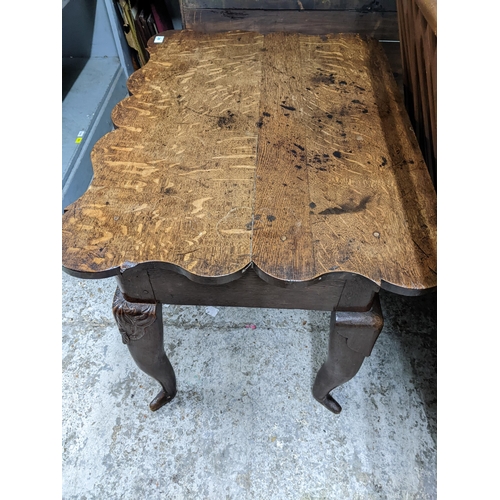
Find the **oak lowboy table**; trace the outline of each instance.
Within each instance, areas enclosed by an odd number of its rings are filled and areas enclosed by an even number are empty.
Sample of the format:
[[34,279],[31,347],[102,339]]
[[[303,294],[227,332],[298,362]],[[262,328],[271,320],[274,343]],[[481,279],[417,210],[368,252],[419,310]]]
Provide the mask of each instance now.
[[314,36],[284,33],[260,34],[249,32],[205,34],[188,31],[163,32],[163,41],[149,40],[150,61],[128,79],[131,96],[119,103],[111,114],[117,129],[104,136],[93,148],[94,179],[86,193],[64,211],[63,222],[63,268],[74,277],[99,279],[116,275],[118,286],[112,308],[122,337],[138,367],[162,384],[160,393],[149,405],[154,411],[176,396],[176,376],[163,348],[162,303],[309,309],[331,311],[330,341],[327,358],[317,375],[313,388],[314,398],[336,414],[342,409],[329,393],[355,375],[372,348],[384,324],[377,296],[380,288],[407,295],[417,295],[436,288],[436,211],[434,190],[384,53],[376,41],[353,35]]

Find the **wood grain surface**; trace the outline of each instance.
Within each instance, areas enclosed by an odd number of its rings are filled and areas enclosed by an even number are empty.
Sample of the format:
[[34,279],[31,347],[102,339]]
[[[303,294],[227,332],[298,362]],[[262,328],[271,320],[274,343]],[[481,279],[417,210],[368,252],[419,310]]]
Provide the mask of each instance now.
[[207,32],[221,32],[229,30],[240,30],[255,31],[265,34],[279,31],[321,35],[327,33],[347,33],[360,34],[376,38],[378,40],[399,40],[397,13],[393,11],[386,12],[346,10],[235,10],[213,9],[199,9],[183,8],[183,21],[185,29]]
[[355,10],[359,12],[379,12],[396,11],[396,0],[380,0],[376,1],[364,0],[301,0],[300,2],[297,0],[241,0],[181,0],[182,6],[186,8],[215,9],[235,9],[267,10],[272,9],[295,10]]
[[63,220],[63,266],[69,274],[89,278],[111,276],[144,262],[159,262],[195,281],[227,282],[242,275],[242,270],[254,265],[259,275],[290,284],[312,282],[332,273],[354,273],[395,291],[418,291],[436,287],[436,218],[435,193],[382,48],[377,42],[350,35],[261,34],[245,32],[211,34],[184,31],[167,33],[163,44],[149,43],[150,62],[128,80],[132,96],[118,104],[112,113],[117,129],[103,137],[93,149],[94,180],[86,193],[66,209]]
[[406,108],[413,124],[417,139],[427,164],[433,183],[437,187],[437,0],[416,0],[406,1],[398,0],[398,15],[402,54],[404,93],[406,101]]

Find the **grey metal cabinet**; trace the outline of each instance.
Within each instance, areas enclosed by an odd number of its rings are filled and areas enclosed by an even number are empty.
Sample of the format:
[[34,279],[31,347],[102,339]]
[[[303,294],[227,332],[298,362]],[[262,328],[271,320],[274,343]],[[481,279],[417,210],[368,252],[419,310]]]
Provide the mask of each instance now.
[[128,47],[117,14],[113,0],[63,0],[62,15],[62,201],[63,209],[83,194],[92,180],[93,172],[90,160],[90,152],[96,141],[103,135],[114,128],[110,117],[112,108],[129,94],[125,83],[133,68]]

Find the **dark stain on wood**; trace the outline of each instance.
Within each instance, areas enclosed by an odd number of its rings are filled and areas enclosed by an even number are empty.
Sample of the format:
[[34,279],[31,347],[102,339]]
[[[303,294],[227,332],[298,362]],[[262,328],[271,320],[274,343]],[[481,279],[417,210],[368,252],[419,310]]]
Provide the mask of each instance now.
[[385,8],[381,5],[379,1],[375,0],[373,0],[369,3],[364,5],[356,10],[358,12],[362,13],[381,12],[385,12]]
[[232,125],[235,123],[234,115],[231,111],[227,111],[227,116],[220,116],[217,121],[217,125],[221,128],[232,129]]
[[367,205],[371,198],[371,196],[365,196],[357,205],[351,200],[343,204],[338,207],[330,207],[324,210],[319,213],[321,215],[336,215],[350,213],[357,213],[365,210]]
[[243,19],[247,17],[248,13],[244,11],[235,11],[226,9],[221,11],[214,10],[211,12],[220,12],[221,15],[230,19],[234,20]]
[[[314,84],[318,84],[322,83],[328,85],[336,84],[335,83],[335,79],[333,75],[333,74],[326,75],[322,74],[315,76],[311,78],[311,80]],[[311,89],[307,88],[305,89],[309,90]]]

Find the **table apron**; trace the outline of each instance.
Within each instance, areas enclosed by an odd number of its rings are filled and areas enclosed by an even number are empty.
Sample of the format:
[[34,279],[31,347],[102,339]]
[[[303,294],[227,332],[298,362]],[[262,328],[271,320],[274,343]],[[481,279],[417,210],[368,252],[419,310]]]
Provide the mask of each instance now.
[[140,267],[125,270],[117,278],[119,288],[128,300],[138,302],[160,302],[166,304],[189,305],[224,306],[313,310],[331,311],[335,309],[341,311],[365,311],[369,310],[379,289],[377,285],[361,276],[354,275],[347,278],[331,278],[317,282],[306,287],[297,285],[284,287],[273,285],[260,278],[251,267],[238,278],[225,284],[201,284],[171,270],[154,268],[146,269]]

